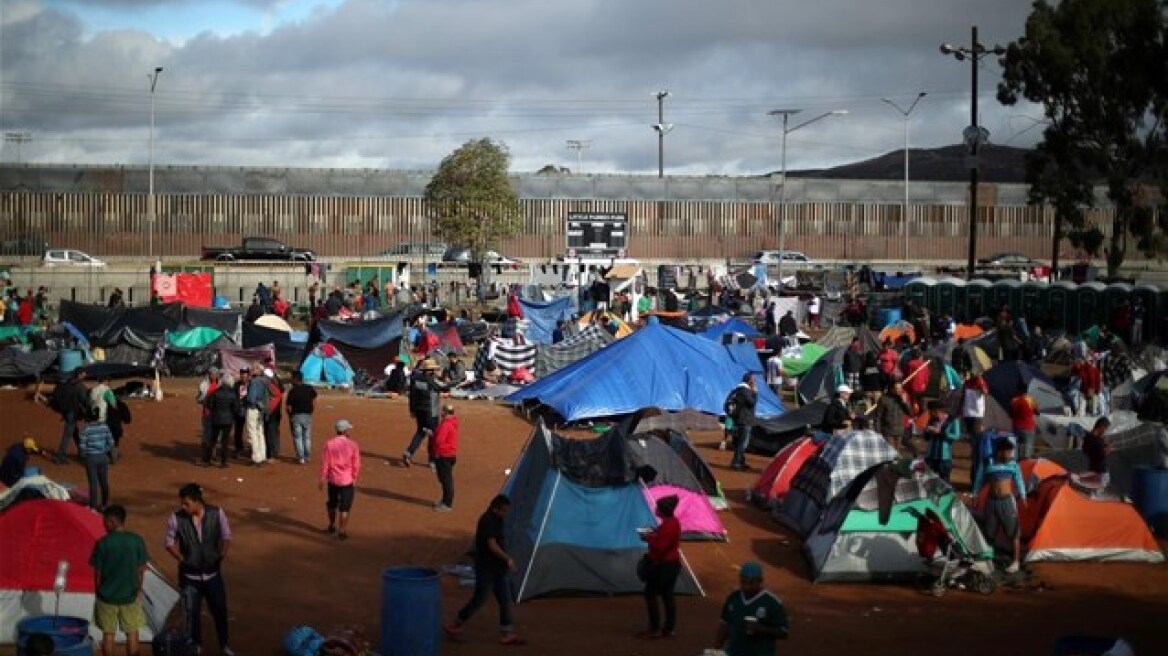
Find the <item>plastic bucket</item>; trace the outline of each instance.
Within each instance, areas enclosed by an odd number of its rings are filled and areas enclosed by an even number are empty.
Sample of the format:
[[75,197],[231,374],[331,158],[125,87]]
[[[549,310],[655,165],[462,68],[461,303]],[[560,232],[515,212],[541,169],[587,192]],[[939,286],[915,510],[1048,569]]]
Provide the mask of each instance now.
[[380,652],[386,656],[437,656],[441,642],[441,600],[439,574],[436,570],[416,567],[393,567],[382,570],[382,590]]
[[17,623],[17,656],[24,656],[25,643],[32,634],[45,633],[53,640],[55,646],[54,655],[80,656],[92,654],[94,649],[88,639],[89,621],[83,618],[67,616],[37,616],[25,618]]
[[884,308],[879,311],[879,320],[880,328],[886,327],[902,319],[902,310],[899,308]]
[[1151,528],[1158,535],[1168,535],[1168,468],[1142,465],[1135,467],[1131,495],[1134,506]]
[[59,352],[58,361],[58,366],[61,373],[69,373],[79,368],[83,365],[84,360],[82,351],[75,349],[64,349]]

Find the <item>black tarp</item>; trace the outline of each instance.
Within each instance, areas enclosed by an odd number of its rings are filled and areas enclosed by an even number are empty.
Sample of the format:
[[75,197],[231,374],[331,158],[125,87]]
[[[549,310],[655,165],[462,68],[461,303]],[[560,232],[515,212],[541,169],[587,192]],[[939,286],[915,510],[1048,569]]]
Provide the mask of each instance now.
[[37,378],[56,363],[58,357],[57,352],[44,350],[27,352],[17,347],[11,346],[0,349],[0,380],[12,381],[19,380],[28,380]]
[[94,346],[114,346],[128,339],[136,341],[135,346],[149,342],[152,346],[166,331],[176,331],[183,326],[183,304],[177,303],[113,310],[104,306],[83,304],[61,299],[59,318],[72,324],[87,337]]
[[243,348],[255,348],[270,345],[275,346],[277,361],[285,363],[294,362],[299,363],[305,353],[305,343],[293,341],[289,332],[258,326],[253,323],[243,322]]
[[376,319],[348,323],[331,320],[321,320],[316,323],[320,341],[328,341],[366,349],[382,348],[396,339],[400,339],[404,333],[402,314],[396,312]]
[[751,446],[752,450],[771,454],[776,453],[788,443],[807,434],[809,430],[821,425],[830,400],[826,398],[821,398],[801,407],[789,411],[781,416],[757,420],[752,432]]
[[552,466],[573,482],[588,487],[603,487],[627,484],[637,479],[634,460],[628,452],[627,440],[638,420],[638,415],[633,414],[596,439],[586,440],[567,439],[553,432],[551,443],[551,456]]
[[366,349],[356,347],[340,342],[330,342],[344,357],[354,372],[364,371],[367,379],[376,380],[384,377],[384,370],[390,362],[396,360],[400,351],[401,339],[398,338],[378,348]]
[[185,308],[184,316],[185,324],[190,327],[205,327],[219,330],[234,340],[239,339],[239,333],[241,325],[241,315],[238,311],[217,309],[189,307]]

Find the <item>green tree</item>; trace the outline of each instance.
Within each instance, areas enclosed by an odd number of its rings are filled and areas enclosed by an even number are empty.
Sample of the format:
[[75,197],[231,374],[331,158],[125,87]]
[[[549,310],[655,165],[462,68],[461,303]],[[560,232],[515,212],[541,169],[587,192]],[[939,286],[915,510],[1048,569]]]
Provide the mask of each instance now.
[[1162,0],[1062,0],[1054,6],[1044,0],[1036,0],[1025,27],[1025,36],[1010,44],[1002,61],[1004,75],[998,89],[998,100],[1010,106],[1022,99],[1042,105],[1048,123],[1041,142],[1026,163],[1032,201],[1050,203],[1055,209],[1058,234],[1065,225],[1084,238],[1082,209],[1094,203],[1092,185],[1102,180],[1115,210],[1107,252],[1107,273],[1114,276],[1129,250],[1129,237],[1136,240],[1134,247],[1149,251],[1158,238],[1145,192],[1138,185],[1152,181],[1162,163],[1165,143],[1161,93],[1164,73],[1165,6]]
[[507,176],[510,156],[505,146],[486,138],[469,141],[444,158],[425,190],[425,199],[433,220],[435,234],[448,242],[470,248],[475,262],[482,262],[487,250],[498,246],[500,241],[518,234],[522,228],[522,211],[516,194]]

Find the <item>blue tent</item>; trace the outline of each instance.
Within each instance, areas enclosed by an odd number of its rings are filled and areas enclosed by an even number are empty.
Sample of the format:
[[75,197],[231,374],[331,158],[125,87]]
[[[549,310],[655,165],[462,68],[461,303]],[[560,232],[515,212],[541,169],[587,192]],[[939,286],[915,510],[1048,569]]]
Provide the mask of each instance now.
[[354,373],[351,367],[339,350],[335,348],[328,349],[332,354],[325,355],[325,345],[318,345],[302,362],[300,368],[305,383],[312,385],[322,384],[332,386],[347,387],[352,385]]
[[571,299],[567,297],[561,297],[545,303],[519,299],[525,318],[530,323],[523,335],[529,343],[540,344],[552,344],[552,335],[558,321],[571,319],[574,311],[572,305]]
[[[625,338],[515,392],[505,399],[511,403],[541,403],[552,408],[568,422],[627,414],[648,407],[657,407],[667,411],[690,409],[721,416],[725,399],[749,369],[734,361],[725,347],[702,337],[663,325],[651,317],[649,325]],[[782,403],[767,386],[759,385],[758,417],[773,417],[785,413]]]
[[730,333],[740,333],[751,339],[761,336],[757,329],[738,318],[732,318],[727,321],[709,326],[701,335],[715,341],[721,341],[723,335]]
[[[645,585],[636,577],[636,564],[646,549],[635,529],[658,523],[643,491],[643,483],[633,475],[625,455],[628,436],[615,429],[594,440],[569,439],[553,434],[540,421],[502,490],[513,502],[505,527],[507,548],[517,564],[512,587],[516,602],[553,593],[623,594],[640,592]],[[675,589],[680,594],[703,594],[694,574],[685,561]]]
[[[740,342],[731,344],[724,344],[723,346],[727,351],[733,361],[741,365],[748,370],[757,374],[763,374],[765,369],[753,344],[749,342]],[[760,386],[765,386],[765,379],[759,379]]]

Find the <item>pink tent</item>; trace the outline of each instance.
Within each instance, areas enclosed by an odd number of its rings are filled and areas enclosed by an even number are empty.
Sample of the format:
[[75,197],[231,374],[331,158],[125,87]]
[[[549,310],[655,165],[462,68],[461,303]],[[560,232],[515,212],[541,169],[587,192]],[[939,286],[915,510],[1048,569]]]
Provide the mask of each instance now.
[[650,507],[655,507],[658,499],[672,495],[677,495],[680,501],[674,515],[679,519],[682,529],[682,539],[688,541],[708,540],[721,541],[727,540],[727,532],[718,515],[708,498],[703,492],[696,492],[672,485],[662,484],[644,488],[646,499]]

